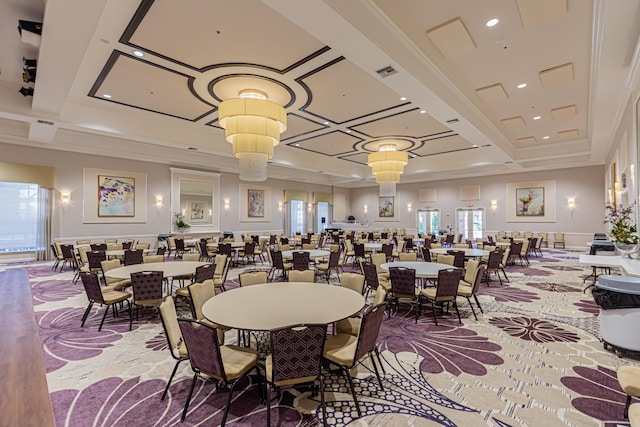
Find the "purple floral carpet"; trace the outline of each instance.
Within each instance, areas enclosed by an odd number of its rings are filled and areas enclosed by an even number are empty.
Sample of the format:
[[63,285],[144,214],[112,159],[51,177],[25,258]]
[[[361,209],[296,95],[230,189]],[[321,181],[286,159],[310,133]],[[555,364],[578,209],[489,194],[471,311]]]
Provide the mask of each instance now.
[[[598,309],[582,281],[591,271],[577,263],[577,254],[546,250],[544,258],[533,258],[530,267],[513,266],[506,269],[510,282],[501,286],[496,280],[482,285],[479,298],[485,313],[474,319],[466,299],[458,299],[463,323],[458,323],[454,310],[439,317],[439,326],[435,326],[429,308],[416,324],[411,306],[402,304],[399,312],[384,320],[378,342],[386,370],[381,391],[368,362],[354,370],[355,384],[364,417],[358,418],[345,378],[335,373],[327,373],[324,386],[327,402],[327,424],[337,426],[627,426],[622,417],[625,396],[616,381],[616,367],[639,363],[635,359],[619,358],[604,349],[599,339]],[[193,375],[188,362],[181,363],[166,400],[159,400],[174,365],[158,315],[148,312],[129,330],[126,312],[115,318],[109,314],[101,332],[96,331],[104,308],[93,309],[83,329],[79,325],[87,303],[81,283],[72,284],[72,272],[52,273],[49,263],[1,264],[0,269],[28,268],[33,294],[33,300],[44,350],[49,388],[57,426],[116,426],[219,425],[227,393],[216,392],[213,382],[198,381],[185,423],[180,424],[180,416]],[[321,423],[318,399],[308,391],[292,389],[272,398],[272,426],[315,426]],[[256,378],[250,377],[241,382],[234,393],[227,424],[241,426],[266,425],[266,406],[259,405]],[[237,275],[242,269],[232,269],[227,288],[237,286]],[[227,341],[235,340],[235,331],[228,332]],[[264,337],[256,337],[264,347]],[[187,313],[179,306],[179,314]]]

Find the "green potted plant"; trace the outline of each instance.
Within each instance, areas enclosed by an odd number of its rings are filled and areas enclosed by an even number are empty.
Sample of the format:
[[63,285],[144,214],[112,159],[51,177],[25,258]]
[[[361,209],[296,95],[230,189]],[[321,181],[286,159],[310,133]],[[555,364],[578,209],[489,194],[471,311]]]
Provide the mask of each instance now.
[[184,219],[185,219],[184,215],[182,213],[178,212],[174,214],[174,225],[179,232],[184,233],[190,229],[190,224],[186,223]]
[[640,235],[637,231],[637,227],[632,218],[635,203],[625,207],[621,204],[617,205],[609,204],[605,205],[606,213],[605,223],[609,223],[611,226],[609,234],[618,250],[623,253],[624,257],[630,258],[631,254],[637,252]]

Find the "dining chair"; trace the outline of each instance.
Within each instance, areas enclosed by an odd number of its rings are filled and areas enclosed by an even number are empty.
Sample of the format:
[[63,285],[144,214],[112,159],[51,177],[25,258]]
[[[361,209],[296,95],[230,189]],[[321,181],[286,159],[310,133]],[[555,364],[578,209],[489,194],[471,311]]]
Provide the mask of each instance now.
[[241,287],[244,287],[259,284],[264,284],[268,282],[268,276],[267,272],[263,271],[257,272],[248,272],[242,273],[238,275],[239,282]]
[[267,413],[267,425],[271,426],[271,396],[272,390],[278,390],[309,383],[317,386],[320,391],[323,426],[327,426],[324,392],[324,381],[322,367],[323,353],[327,328],[327,324],[299,324],[270,330],[270,353],[265,360],[265,373]]
[[502,279],[500,275],[501,268],[501,264],[503,257],[503,253],[498,250],[496,250],[489,253],[484,274],[484,278],[488,286],[491,279],[491,274],[495,274],[497,277],[502,286]]
[[174,240],[175,244],[174,257],[182,256],[186,251],[185,242],[184,244],[184,239],[180,238],[175,238]]
[[381,284],[387,292],[391,292],[391,285],[389,280],[384,280],[378,275],[376,266],[370,262],[361,262],[361,268],[362,272],[365,278],[366,289],[365,294],[365,298],[371,290],[375,291]]
[[225,284],[227,277],[229,271],[233,260],[225,255],[216,255],[216,259],[214,276],[213,281],[215,289],[219,288],[223,291],[226,291]]
[[92,251],[106,251],[107,249],[107,244],[105,243],[94,243],[89,245]]
[[458,268],[462,268],[462,270],[465,266],[465,252],[460,250],[448,250],[446,254],[454,256],[453,265],[454,266]]
[[160,262],[164,262],[165,260],[163,255],[144,255],[143,258],[143,264],[150,263]]
[[380,388],[384,389],[375,359],[373,355],[379,356],[376,344],[383,317],[386,310],[386,303],[383,303],[372,306],[364,310],[357,336],[346,334],[337,334],[331,337],[325,342],[323,358],[328,362],[340,367],[340,368],[347,378],[359,418],[363,415],[359,406],[350,370],[367,357],[370,359],[377,377]]
[[390,275],[391,291],[389,294],[389,298],[393,301],[396,313],[399,311],[399,299],[408,300],[410,303],[415,305],[416,323],[419,315],[418,307],[419,299],[418,301],[419,292],[416,288],[416,275],[415,269],[400,267],[391,267],[389,270]]
[[220,344],[224,344],[225,338],[225,332],[231,329],[231,328],[221,326],[206,319],[202,311],[203,305],[209,300],[215,296],[215,288],[210,279],[204,279],[203,281],[194,283],[186,287],[188,292],[189,303],[191,311],[192,318],[210,326],[216,328],[217,337]]
[[355,255],[354,256],[354,264],[352,265],[356,265],[360,260],[370,260],[369,254],[365,251],[364,243],[354,243],[353,246]]
[[[132,295],[133,295],[132,303],[136,313],[136,320],[139,320],[139,308],[143,308],[150,307],[157,308],[163,300],[166,295],[163,291],[163,271],[143,271],[131,274]],[[132,329],[133,317],[133,310],[130,310],[130,330]]]
[[100,262],[101,266],[102,276],[107,289],[121,291],[125,288],[131,285],[131,279],[120,279],[109,277],[106,273],[111,270],[117,268],[121,267],[121,263],[119,259],[113,259],[111,260],[104,260]]
[[125,250],[124,251],[124,265],[126,266],[131,265],[142,264],[143,262],[143,250],[135,250],[127,249]]
[[[178,319],[181,332],[189,355],[189,359],[194,375],[181,417],[181,422],[185,420],[197,378],[210,379],[222,383],[224,389],[228,389],[228,394],[221,425],[225,426],[234,389],[237,383],[248,375],[251,371],[255,370],[260,382],[261,377],[256,365],[259,359],[259,353],[251,349],[228,345],[219,345],[216,329],[196,320]],[[262,386],[258,386],[259,394]]]
[[397,259],[399,259],[399,254],[403,252],[404,252],[404,248],[405,242],[404,240],[399,240],[398,242],[397,240],[396,250],[392,252],[392,258]]
[[341,253],[339,250],[337,251],[330,252],[328,262],[324,263],[320,263],[316,265],[316,269],[319,274],[324,274],[326,279],[327,283],[330,283],[330,276],[332,271],[335,271],[340,281],[340,276],[338,271],[339,267],[339,261]]
[[309,252],[299,251],[295,251],[292,253],[293,259],[293,270],[305,270],[309,269],[310,258],[309,257]]
[[113,290],[104,290],[100,284],[98,276],[95,272],[81,272],[79,275],[84,287],[89,303],[82,317],[81,327],[83,327],[88,316],[94,304],[106,305],[98,330],[100,332],[110,307],[112,308],[113,316],[117,316],[117,304],[126,301],[128,306],[129,312],[131,315],[131,307],[129,299],[132,295],[132,293]]
[[[192,283],[206,283],[214,288],[213,282],[215,271],[215,264],[210,263],[200,266],[196,267],[195,272],[191,277]],[[176,289],[175,292],[176,297],[181,297],[189,300],[190,305],[191,303],[189,290],[187,285]]]
[[294,269],[288,272],[288,282],[302,282],[315,283],[315,271],[310,269],[304,270],[296,270]]
[[400,262],[413,262],[417,261],[417,254],[414,252],[401,252],[398,257]]
[[[457,291],[457,296],[461,296],[466,298],[476,321],[478,320],[477,316],[470,299],[473,296],[478,307],[483,314],[483,310],[477,297],[477,292],[486,268],[485,264],[479,264],[479,262],[475,260],[470,260],[467,264],[467,272],[464,278],[459,283]],[[473,274],[469,275],[469,270],[473,270]],[[472,266],[472,263],[477,263],[477,266]]]
[[104,251],[98,251],[90,251],[86,253],[88,267],[89,271],[94,272],[98,272],[102,273],[102,269],[101,262],[106,260],[106,255]]
[[426,288],[420,291],[418,300],[419,314],[422,312],[422,301],[425,300],[431,303],[435,325],[437,326],[436,304],[440,305],[441,312],[443,312],[444,303],[447,303],[447,309],[450,302],[454,306],[460,323],[462,323],[459,311],[456,302],[456,298],[462,273],[462,269],[447,269],[438,271],[438,283],[436,288]]
[[[515,265],[515,261],[516,259],[521,260],[520,255],[523,246],[523,242],[517,242],[515,241],[511,243],[510,248],[510,253],[508,257],[508,261],[510,265]],[[521,263],[520,261],[521,265],[522,267],[522,261]]]
[[[360,329],[361,317],[362,311],[370,305],[366,305],[364,309],[359,313],[353,316],[339,321],[335,323],[334,328],[334,332],[337,334],[350,334],[356,337]],[[379,286],[375,291],[375,297],[372,305],[377,305],[386,302],[387,298],[387,292],[383,286]],[[384,367],[383,370],[384,373]]]
[[431,255],[429,247],[426,246],[428,245],[425,245],[420,248],[423,261],[426,262],[432,262]]
[[455,256],[450,254],[439,254],[437,258],[437,262],[443,264],[454,266],[455,258]]
[[564,249],[565,247],[565,242],[564,233],[554,233],[554,248],[558,248],[559,246]]
[[281,271],[281,278],[286,279],[288,272],[293,269],[293,263],[288,262],[284,262],[281,251],[270,249],[270,255],[272,263],[272,266],[267,276],[271,276],[277,271]]
[[245,242],[244,248],[239,252],[239,256],[242,260],[243,264],[251,263],[255,265],[255,255],[256,243],[252,240]]
[[74,246],[71,244],[62,244],[60,245],[62,257],[62,264],[59,271],[61,273],[65,265],[67,265],[73,270],[77,270],[77,265],[75,256],[74,251]]
[[161,320],[167,341],[168,347],[172,358],[176,360],[175,364],[166,386],[160,400],[164,400],[177,370],[181,362],[189,359],[187,349],[181,335],[177,314],[174,301],[171,296],[167,296],[158,308]]
[[167,251],[167,247],[165,246],[159,246],[156,251],[156,255],[160,255],[164,256],[165,255]]

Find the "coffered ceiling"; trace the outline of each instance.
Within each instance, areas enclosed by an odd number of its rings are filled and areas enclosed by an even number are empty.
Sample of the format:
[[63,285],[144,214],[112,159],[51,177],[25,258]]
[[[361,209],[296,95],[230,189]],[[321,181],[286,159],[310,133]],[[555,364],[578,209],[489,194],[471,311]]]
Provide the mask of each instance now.
[[[368,154],[390,140],[410,155],[402,183],[533,170],[602,164],[613,141],[613,132],[636,81],[639,55],[635,50],[640,29],[637,0],[324,0],[306,1],[292,0],[144,0],[140,1],[80,0],[8,0],[0,5],[3,41],[0,64],[0,140],[11,143],[137,159],[224,172],[237,172],[237,163],[217,121],[217,105],[244,89],[259,89],[288,111],[288,126],[269,166],[269,177],[353,187],[370,186],[375,182],[366,161]],[[16,28],[18,19],[43,21],[43,33],[39,49],[22,42]],[[39,59],[33,97],[21,97],[22,57]],[[485,24],[493,17],[500,21],[492,28]]]

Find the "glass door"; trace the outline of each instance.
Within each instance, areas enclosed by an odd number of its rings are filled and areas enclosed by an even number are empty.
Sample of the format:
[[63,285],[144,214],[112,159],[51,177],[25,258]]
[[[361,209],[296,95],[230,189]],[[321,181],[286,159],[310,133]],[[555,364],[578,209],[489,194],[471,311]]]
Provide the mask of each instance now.
[[483,238],[485,222],[484,217],[485,213],[485,209],[457,209],[456,212],[458,233],[462,234],[463,240],[474,240]]
[[440,215],[439,209],[428,209],[430,210],[419,209],[417,212],[417,219],[418,223],[417,225],[418,233],[427,234],[437,234],[440,227],[439,219]]

